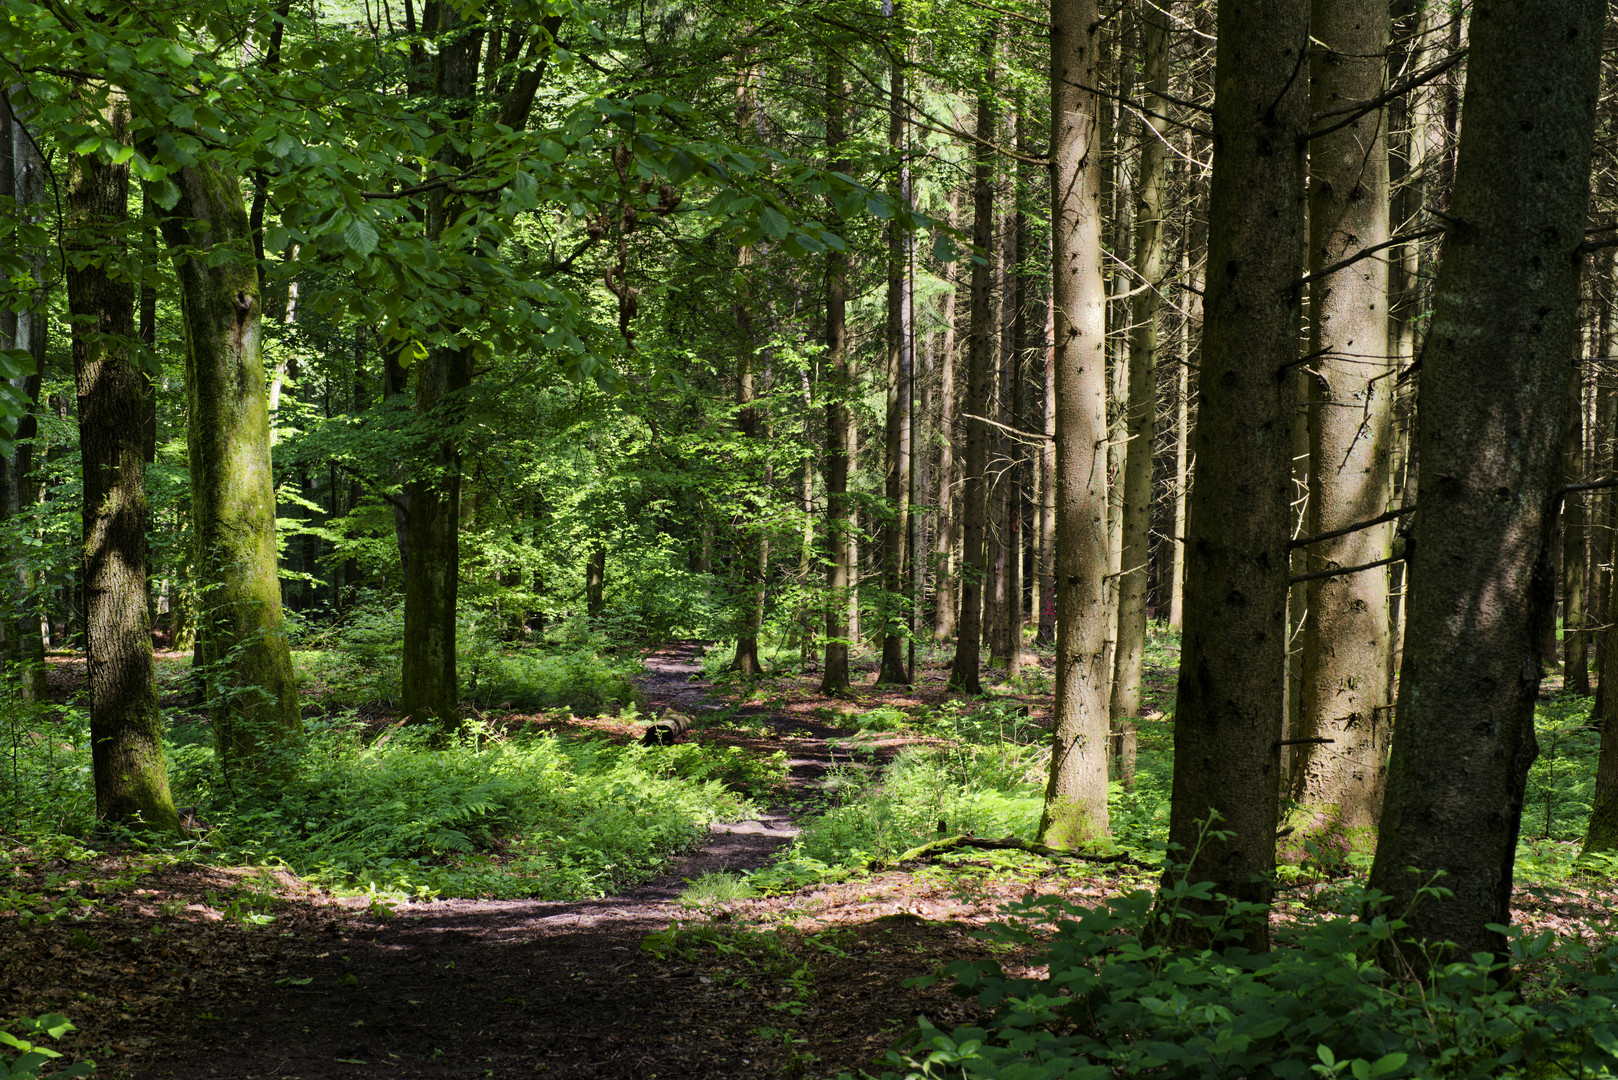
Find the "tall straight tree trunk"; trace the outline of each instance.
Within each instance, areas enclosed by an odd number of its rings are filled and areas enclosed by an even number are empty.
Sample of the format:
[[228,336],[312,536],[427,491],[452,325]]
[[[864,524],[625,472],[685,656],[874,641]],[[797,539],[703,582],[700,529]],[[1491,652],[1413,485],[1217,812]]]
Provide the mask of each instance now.
[[[888,515],[884,530],[882,658],[877,683],[908,683],[911,679],[906,665],[907,615],[905,609],[906,562],[911,510],[913,328],[911,324],[910,235],[895,218],[889,221],[887,241],[887,378],[884,476]],[[896,46],[892,54],[889,105],[889,150],[897,156],[896,197],[906,205],[910,197],[910,174],[906,154],[904,55]],[[895,40],[903,40],[898,6],[886,4]]]
[[[938,527],[934,538],[935,586],[934,639],[942,643],[954,636],[956,628],[957,576],[951,563],[956,534],[957,504],[955,499],[956,387],[957,354],[956,313],[958,287],[954,269],[953,265],[945,273],[946,287],[942,300],[942,338],[939,356],[940,373],[939,406],[940,451],[937,478]],[[948,222],[954,228],[957,218],[955,196],[952,192]]]
[[[166,775],[147,600],[147,546],[148,504],[145,489],[144,413],[146,382],[129,349],[135,338],[134,287],[117,264],[122,243],[116,239],[128,218],[129,165],[105,163],[95,154],[72,157],[69,187],[70,249],[67,274],[83,475],[83,573],[86,594],[87,666],[97,816],[103,819],[175,834],[180,826]],[[112,137],[128,145],[128,107],[119,102],[111,107]]]
[[[757,513],[738,523],[741,533],[739,558],[740,566],[739,631],[730,669],[747,678],[763,674],[757,647],[763,626],[765,584],[768,560],[768,543]],[[738,426],[745,440],[757,442],[765,438],[764,427],[757,400],[756,361],[756,343],[752,323],[753,290],[749,281],[743,288],[736,309],[738,342],[736,403]],[[738,272],[745,279],[753,262],[754,250],[744,246],[738,254]]]
[[1035,640],[1041,644],[1053,644],[1056,637],[1055,580],[1055,557],[1056,513],[1054,432],[1056,411],[1056,352],[1054,342],[1054,300],[1046,303],[1042,373],[1043,379],[1041,434],[1046,436],[1039,448],[1040,496],[1037,512],[1040,558],[1036,576],[1037,582],[1036,600],[1038,625]]
[[[986,259],[972,262],[967,400],[966,441],[961,504],[962,536],[960,607],[956,648],[949,679],[949,686],[970,694],[983,693],[980,675],[983,593],[986,574],[986,544],[988,429],[982,418],[988,415],[993,372],[991,332],[992,326],[991,269]],[[983,44],[985,86],[980,90],[976,111],[976,153],[973,188],[973,243],[985,252],[991,248],[994,226],[994,159],[988,147],[996,134],[994,35],[990,33]]]
[[[1588,536],[1585,492],[1568,492],[1564,498],[1562,520],[1562,569],[1564,688],[1585,697],[1590,694],[1588,635],[1586,631],[1586,567]],[[1564,474],[1567,483],[1575,484],[1584,480],[1584,431],[1585,409],[1581,367],[1570,384],[1564,446]]]
[[1134,276],[1137,282],[1130,322],[1126,434],[1118,614],[1110,712],[1115,725],[1114,754],[1121,783],[1133,788],[1136,754],[1136,717],[1139,712],[1145,641],[1153,461],[1155,456],[1158,319],[1165,274],[1162,239],[1163,189],[1166,176],[1166,102],[1162,96],[1168,89],[1168,26],[1172,5],[1160,11],[1142,8],[1137,17],[1147,113],[1142,117],[1140,167],[1135,186]]
[[1108,556],[1106,469],[1106,296],[1102,273],[1100,112],[1105,105],[1096,92],[1098,17],[1095,0],[1053,0],[1050,33],[1051,152],[1055,379],[1056,635],[1053,753],[1040,828],[1042,842],[1066,849],[1106,835],[1109,829],[1106,764],[1108,723],[1107,610],[1104,579]]
[[[1390,717],[1388,571],[1381,567],[1307,582],[1299,706],[1292,738],[1330,740],[1291,746],[1291,797],[1298,805],[1289,849],[1316,840],[1324,853],[1371,850],[1381,801]],[[1305,534],[1335,531],[1384,513],[1391,497],[1393,371],[1389,348],[1389,273],[1386,261],[1373,256],[1310,283],[1309,490]],[[1389,238],[1388,142],[1380,109],[1311,143],[1309,270],[1313,274]],[[1314,0],[1311,33],[1316,43],[1311,62],[1311,109],[1317,115],[1375,97],[1383,88],[1389,28],[1387,0]],[[1393,525],[1387,522],[1306,546],[1306,573],[1383,561],[1391,555]]]
[[[406,484],[407,528],[401,710],[412,724],[436,725],[445,734],[459,730],[462,720],[458,706],[457,631],[460,510],[462,478],[460,435],[466,392],[472,382],[472,346],[445,343],[430,347],[415,369],[415,417],[423,429],[434,433],[413,478]],[[431,5],[430,30],[440,43],[434,66],[434,90],[448,111],[446,122],[451,129],[471,112],[480,40],[462,21],[453,4],[441,1]],[[466,210],[462,198],[445,188],[436,189],[427,200],[425,233],[436,243]],[[448,131],[435,170],[453,175],[469,166],[470,158]]]
[[199,599],[198,655],[203,663],[217,743],[228,774],[238,776],[280,772],[281,765],[264,757],[267,751],[302,732],[294,674],[284,630],[276,560],[275,501],[271,478],[268,413],[261,350],[261,312],[255,264],[245,256],[250,231],[239,178],[204,160],[178,173],[179,203],[160,222],[165,241],[174,251],[186,341],[188,435],[195,558]]
[[[19,517],[36,501],[38,486],[35,470],[39,402],[47,354],[48,326],[48,295],[45,288],[48,251],[43,245],[28,254],[35,291],[31,303],[21,312],[6,312],[2,346],[27,352],[33,360],[33,373],[11,378],[13,393],[27,403],[27,411],[19,418],[12,454],[0,461],[0,519]],[[16,665],[21,699],[27,702],[44,702],[49,696],[37,596],[40,569],[20,557],[0,589],[0,597],[9,597],[0,615],[0,661]],[[35,223],[42,221],[49,196],[47,167],[23,116],[15,116],[7,104],[0,141],[0,172],[15,201],[19,217]]]
[[[1302,73],[1310,38],[1308,0],[1266,0],[1218,8],[1214,116],[1215,148],[1209,212],[1209,250],[1196,436],[1196,477],[1189,504],[1186,598],[1176,716],[1169,841],[1176,860],[1189,859],[1187,881],[1213,883],[1216,895],[1268,908],[1273,884],[1286,633],[1294,380],[1290,369],[1298,351],[1301,310],[1299,280],[1304,251],[1303,139],[1308,116],[1307,85]],[[1268,947],[1268,919],[1261,913],[1235,917],[1224,932],[1255,951]],[[1207,940],[1209,930],[1182,922],[1151,927],[1152,933],[1172,939]],[[1224,900],[1191,903],[1193,911],[1225,912]]]
[[[1422,482],[1412,529],[1408,629],[1384,809],[1370,883],[1406,921],[1414,938],[1455,944],[1432,955],[1408,948],[1404,957],[1415,964],[1483,951],[1505,956],[1506,939],[1494,928],[1509,923],[1514,860],[1528,771],[1537,751],[1532,714],[1541,679],[1540,642],[1555,610],[1550,555],[1562,480],[1561,448],[1577,329],[1578,279],[1585,224],[1605,8],[1604,0],[1561,0],[1533,5],[1478,6],[1472,14],[1468,75],[1446,254],[1437,281],[1432,323],[1422,358],[1418,443]],[[1440,871],[1448,896],[1423,895]]]
[[[854,452],[854,431],[848,403],[852,382],[847,345],[846,322],[847,255],[843,251],[828,249],[825,274],[827,379],[825,484],[827,497],[826,522],[827,565],[826,632],[824,667],[820,692],[830,695],[844,694],[850,690],[849,659],[850,635],[848,612],[854,555],[850,540],[853,526],[847,494],[849,474]],[[837,157],[846,136],[844,75],[841,62],[827,54],[827,144],[831,170],[846,171],[847,163]],[[832,210],[833,228],[841,224]]]

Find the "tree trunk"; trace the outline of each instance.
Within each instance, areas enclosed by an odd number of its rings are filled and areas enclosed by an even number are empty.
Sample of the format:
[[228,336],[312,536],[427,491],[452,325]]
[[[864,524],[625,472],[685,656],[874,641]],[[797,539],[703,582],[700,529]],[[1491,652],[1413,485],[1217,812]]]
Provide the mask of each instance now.
[[[850,688],[849,664],[850,632],[848,620],[849,596],[853,572],[852,523],[847,488],[855,447],[848,397],[853,390],[846,336],[846,299],[847,253],[830,248],[826,263],[826,345],[827,378],[825,483],[827,496],[826,525],[827,563],[826,632],[825,653],[821,692],[830,695],[846,694]],[[827,144],[831,170],[846,171],[847,163],[836,158],[846,137],[844,75],[840,61],[827,56]],[[840,224],[833,211],[832,226]]]
[[[940,444],[937,480],[938,524],[932,548],[935,578],[933,638],[941,643],[955,635],[957,611],[957,576],[952,565],[957,515],[954,480],[956,472],[955,458],[957,341],[955,325],[958,288],[954,263],[943,272],[946,285],[942,300],[942,330],[940,350],[939,424]],[[956,195],[951,192],[947,222],[954,228],[957,218]]]
[[1107,623],[1104,576],[1108,557],[1106,470],[1106,296],[1102,273],[1099,117],[1103,104],[1096,92],[1098,69],[1096,53],[1099,20],[1095,0],[1053,0],[1050,35],[1050,85],[1053,131],[1051,160],[1055,377],[1056,635],[1053,752],[1039,835],[1051,847],[1068,848],[1105,836],[1109,829],[1107,798],[1108,669],[1106,662]]
[[604,611],[604,592],[607,550],[604,542],[598,540],[591,549],[586,574],[587,613],[590,619],[599,619]]
[[[991,269],[987,260],[975,260],[972,267],[967,396],[964,411],[972,416],[966,422],[966,442],[961,503],[962,539],[960,605],[956,649],[949,678],[950,687],[974,695],[983,693],[980,672],[982,629],[982,600],[986,571],[985,523],[987,508],[988,429],[982,418],[988,414],[993,368],[991,353]],[[994,157],[988,148],[998,127],[992,85],[995,79],[994,34],[989,33],[983,43],[985,87],[980,90],[976,110],[976,152],[973,189],[973,244],[989,251],[993,236],[994,200]]]
[[[1302,854],[1304,843],[1316,841],[1324,858],[1371,849],[1381,801],[1391,708],[1388,681],[1388,571],[1382,568],[1308,581],[1299,706],[1292,738],[1331,740],[1291,746],[1291,797],[1298,805],[1287,847]],[[1312,283],[1310,296],[1309,491],[1304,533],[1335,531],[1384,513],[1390,501],[1393,382],[1388,329],[1389,272],[1386,261],[1372,256]],[[1383,114],[1377,109],[1311,144],[1309,270],[1314,273],[1389,238],[1388,159]],[[1383,86],[1389,22],[1387,0],[1314,0],[1311,33],[1316,43],[1311,62],[1311,109],[1316,115],[1377,96]],[[1386,523],[1306,546],[1306,572],[1384,561],[1391,554],[1393,525]]]
[[1139,15],[1141,60],[1145,84],[1147,114],[1142,116],[1140,166],[1135,191],[1134,277],[1137,281],[1130,321],[1126,434],[1118,614],[1110,712],[1116,730],[1113,749],[1120,781],[1128,788],[1133,788],[1136,754],[1136,719],[1140,707],[1146,623],[1149,547],[1153,488],[1152,476],[1156,437],[1158,318],[1165,275],[1162,238],[1163,192],[1166,170],[1167,104],[1161,96],[1168,90],[1168,25],[1172,4],[1160,11],[1142,9]]
[[[83,479],[83,575],[86,592],[87,669],[97,816],[102,819],[169,833],[179,832],[179,820],[169,788],[163,746],[147,599],[147,542],[148,506],[145,489],[145,378],[129,351],[135,336],[134,287],[116,268],[129,200],[129,165],[108,164],[95,154],[70,158],[69,205],[70,227],[67,281],[71,316]],[[112,137],[128,145],[128,110],[119,103],[111,108]]]
[[[1456,945],[1433,954],[1404,950],[1413,965],[1483,951],[1505,957],[1505,938],[1489,926],[1509,923],[1513,866],[1526,779],[1537,750],[1532,713],[1541,678],[1539,642],[1555,608],[1550,553],[1562,476],[1561,447],[1573,348],[1605,2],[1563,0],[1554,3],[1479,7],[1473,11],[1467,91],[1446,255],[1439,273],[1431,331],[1423,351],[1417,452],[1423,479],[1411,534],[1408,628],[1384,811],[1370,885],[1389,897],[1386,908],[1403,916],[1415,938]],[[1448,897],[1424,892],[1441,871]]]
[[[432,344],[415,366],[415,417],[422,430],[435,433],[423,449],[425,457],[406,486],[407,524],[401,711],[411,724],[435,725],[446,734],[458,731],[462,722],[458,704],[457,633],[460,510],[462,479],[460,434],[465,394],[471,383],[473,358],[470,345]],[[466,27],[453,4],[437,3],[433,31],[440,44],[435,66],[435,91],[447,110],[445,125],[452,129],[472,111],[480,38]],[[465,211],[463,198],[442,187],[427,196],[425,234],[435,244]],[[470,165],[470,155],[447,136],[436,160],[437,171],[454,174]]]
[[[1562,521],[1562,567],[1564,688],[1582,696],[1590,695],[1589,663],[1585,622],[1587,540],[1586,492],[1569,492],[1564,499]],[[1581,365],[1570,384],[1564,444],[1564,476],[1567,483],[1574,484],[1584,480],[1584,428],[1585,412]]]
[[[911,321],[910,235],[895,218],[888,223],[887,280],[887,379],[884,475],[887,510],[884,533],[882,658],[877,682],[905,684],[911,680],[906,665],[908,611],[905,599],[907,543],[911,517],[913,327]],[[904,112],[904,59],[901,51],[892,54],[889,111],[889,149],[899,156],[896,196],[902,204],[909,205],[910,175],[906,159],[906,128]],[[887,7],[894,24],[898,24],[897,6]]]
[[[1272,895],[1286,635],[1287,547],[1291,500],[1291,431],[1301,309],[1298,280],[1304,253],[1303,137],[1309,115],[1305,81],[1300,74],[1308,45],[1308,0],[1269,0],[1249,5],[1219,6],[1214,109],[1215,152],[1209,211],[1209,251],[1196,438],[1196,480],[1190,496],[1185,612],[1174,741],[1174,763],[1169,842],[1177,860],[1188,859],[1187,881],[1212,883],[1217,899],[1189,905],[1202,913],[1227,913],[1227,899],[1259,905],[1257,913],[1233,916],[1223,933],[1257,951],[1268,947],[1267,909]],[[1206,941],[1212,932],[1189,921],[1150,928],[1170,940]]]
[[302,731],[294,674],[284,631],[276,560],[275,501],[271,478],[268,413],[261,353],[261,315],[255,263],[245,256],[250,230],[238,178],[203,160],[176,175],[181,200],[160,224],[167,244],[178,251],[175,264],[185,328],[190,476],[199,610],[199,647],[220,755],[229,774],[243,777],[283,772],[287,764],[265,757],[272,748],[285,744]]
[[[45,287],[48,250],[42,246],[29,253],[35,290],[33,303],[21,312],[7,312],[1,347],[18,349],[32,356],[34,373],[11,379],[13,393],[27,403],[26,412],[19,418],[12,453],[0,463],[0,520],[18,517],[37,500],[38,483],[34,468],[40,394],[47,353],[48,307]],[[6,609],[0,613],[0,661],[16,666],[21,699],[26,702],[46,702],[48,695],[40,610],[37,597],[40,569],[21,557],[11,568],[0,595],[7,598]],[[0,139],[1,170],[15,200],[19,217],[39,224],[49,197],[47,167],[22,117],[13,116],[8,106]]]

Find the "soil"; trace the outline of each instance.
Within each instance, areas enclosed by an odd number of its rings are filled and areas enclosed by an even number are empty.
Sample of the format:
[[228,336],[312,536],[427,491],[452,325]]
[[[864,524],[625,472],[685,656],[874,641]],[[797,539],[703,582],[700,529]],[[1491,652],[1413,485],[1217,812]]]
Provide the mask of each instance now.
[[[73,1058],[94,1057],[104,1076],[168,1078],[570,1077],[770,1077],[869,1069],[919,1012],[946,1026],[967,1021],[973,1010],[941,982],[921,989],[904,983],[951,960],[987,955],[970,933],[990,920],[1000,904],[1042,884],[1025,876],[966,878],[899,870],[792,894],[691,908],[679,902],[687,883],[703,874],[760,867],[797,833],[796,816],[834,765],[837,710],[854,708],[790,686],[770,701],[734,708],[740,727],[715,725],[696,736],[789,753],[791,778],[774,806],[755,820],[712,827],[706,841],[654,879],[618,896],[587,903],[457,900],[399,904],[391,910],[325,895],[284,872],[165,863],[129,851],[82,863],[48,859],[14,865],[10,887],[39,896],[96,898],[91,908],[64,901],[55,919],[0,915],[0,1016],[67,1013],[80,1028],[59,1045]],[[641,688],[652,713],[670,707],[699,716],[717,706],[701,676],[701,644],[687,641],[647,656]],[[643,728],[603,718],[506,718],[523,726],[570,724],[629,739]],[[864,693],[864,703],[915,704],[921,698],[902,688]],[[1101,893],[1116,885],[1051,877],[1042,888]],[[867,739],[866,749],[879,759],[894,754],[904,738]],[[70,692],[76,684],[71,663],[53,664],[53,686]],[[268,905],[274,922],[255,928],[249,916]]]

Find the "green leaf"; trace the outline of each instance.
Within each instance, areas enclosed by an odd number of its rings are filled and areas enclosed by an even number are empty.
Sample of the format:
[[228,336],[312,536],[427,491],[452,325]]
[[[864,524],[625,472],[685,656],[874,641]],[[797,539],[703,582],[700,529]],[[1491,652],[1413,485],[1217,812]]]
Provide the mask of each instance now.
[[772,239],[779,240],[785,235],[790,227],[790,223],[784,215],[772,207],[766,206],[760,214],[760,225],[764,233]]
[[342,231],[343,241],[352,252],[363,257],[368,256],[376,250],[379,238],[377,232],[369,222],[361,218],[354,218]]
[[160,207],[166,210],[172,210],[177,204],[180,198],[179,190],[172,180],[165,177],[150,185],[149,189],[153,199]]
[[189,67],[193,60],[193,54],[177,41],[168,41],[168,52],[170,59],[179,67]]

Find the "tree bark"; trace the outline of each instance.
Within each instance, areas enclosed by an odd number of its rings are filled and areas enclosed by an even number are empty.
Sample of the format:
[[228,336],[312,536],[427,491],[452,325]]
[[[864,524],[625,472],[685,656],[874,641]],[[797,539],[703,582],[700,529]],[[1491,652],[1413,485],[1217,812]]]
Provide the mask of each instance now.
[[1163,188],[1166,177],[1167,104],[1162,96],[1168,89],[1168,20],[1172,15],[1172,4],[1161,11],[1142,9],[1138,16],[1146,112],[1142,118],[1140,164],[1135,189],[1134,294],[1130,322],[1125,454],[1118,615],[1110,711],[1116,731],[1112,748],[1119,780],[1128,788],[1133,788],[1136,756],[1136,718],[1139,712],[1145,641],[1149,551],[1156,430],[1158,321],[1165,270],[1162,239]]
[[[1187,881],[1213,883],[1216,900],[1191,903],[1190,910],[1223,915],[1228,899],[1267,908],[1272,895],[1286,635],[1294,377],[1290,366],[1298,351],[1304,203],[1303,152],[1308,103],[1303,72],[1309,40],[1308,0],[1270,0],[1218,8],[1214,115],[1215,148],[1209,212],[1209,253],[1196,440],[1196,477],[1189,504],[1186,598],[1176,716],[1169,842],[1174,861],[1188,860]],[[1268,947],[1268,919],[1260,913],[1233,917],[1222,933],[1256,951]],[[1148,929],[1171,940],[1207,941],[1212,931],[1184,921]]]
[[[913,327],[911,321],[910,235],[894,217],[887,228],[887,378],[884,477],[887,512],[884,531],[882,656],[877,683],[907,684],[911,679],[906,664],[908,605],[905,600],[907,544],[911,517]],[[893,51],[889,101],[889,151],[897,155],[896,196],[903,205],[910,200],[910,174],[906,154],[904,59],[901,51]],[[887,8],[896,31],[900,18],[896,4]]]
[[[95,154],[72,157],[68,201],[70,225],[67,283],[71,319],[83,480],[82,547],[93,772],[98,818],[175,834],[180,824],[169,788],[163,746],[147,599],[147,544],[148,504],[145,489],[145,378],[129,351],[135,339],[134,288],[119,260],[124,247],[120,237],[128,218],[129,166],[106,163]],[[126,145],[129,137],[127,105],[111,106],[111,136]]]
[[[1528,769],[1537,753],[1532,712],[1541,677],[1539,642],[1553,616],[1555,584],[1549,559],[1562,476],[1561,445],[1573,351],[1604,13],[1604,0],[1562,0],[1536,5],[1486,5],[1473,9],[1467,88],[1446,255],[1440,269],[1431,330],[1423,351],[1417,452],[1423,478],[1412,530],[1408,623],[1385,805],[1370,885],[1388,896],[1387,909],[1404,917],[1414,938],[1455,945],[1432,954],[1403,950],[1413,965],[1484,951],[1505,956],[1505,939],[1489,925],[1509,923],[1513,865]],[[1449,897],[1425,893],[1441,871]]]
[[[1582,696],[1590,695],[1588,636],[1586,632],[1586,567],[1588,538],[1586,492],[1570,492],[1564,498],[1562,518],[1562,585],[1564,688]],[[1584,481],[1585,443],[1584,439],[1585,403],[1581,367],[1569,386],[1568,415],[1564,437],[1564,477],[1568,484]]]
[[1056,636],[1053,752],[1039,834],[1042,843],[1065,849],[1105,836],[1109,829],[1106,764],[1108,723],[1107,610],[1104,578],[1108,560],[1106,365],[1106,294],[1102,275],[1100,114],[1103,104],[1096,93],[1098,18],[1095,0],[1052,0],[1050,35],[1050,88],[1053,123],[1051,159],[1055,378]]
[[[846,489],[855,449],[854,430],[848,405],[852,384],[847,347],[846,302],[847,254],[832,248],[827,254],[825,277],[826,301],[826,361],[829,377],[827,381],[825,483],[827,496],[826,525],[827,562],[826,633],[824,667],[820,692],[830,695],[846,694],[850,689],[848,608],[853,568],[853,550],[849,537],[853,526]],[[840,61],[827,56],[827,140],[830,169],[846,172],[847,162],[836,158],[846,137],[844,73]],[[842,224],[832,210],[832,227]]]
[[[946,285],[942,300],[942,330],[940,350],[939,426],[940,444],[937,484],[938,523],[933,546],[933,560],[935,564],[934,639],[942,643],[955,635],[957,611],[957,575],[952,564],[957,514],[955,495],[956,393],[957,339],[955,326],[958,288],[954,270],[957,263],[947,268],[944,274]],[[951,192],[948,221],[953,229],[957,220],[956,194]]]
[[261,351],[261,314],[255,263],[248,257],[249,225],[238,179],[207,160],[178,172],[179,203],[160,223],[165,240],[173,250],[185,329],[189,451],[195,558],[199,596],[198,652],[203,663],[219,753],[230,776],[275,775],[287,767],[268,753],[301,733],[302,725],[289,649],[284,633],[276,559],[275,504],[270,463],[268,414]]
[[[411,724],[435,725],[447,734],[459,731],[462,721],[458,705],[457,630],[460,510],[462,479],[460,429],[474,361],[470,344],[432,344],[415,366],[415,416],[422,430],[434,433],[414,474],[405,486],[407,506],[404,629],[400,710]],[[440,43],[434,62],[434,92],[445,104],[449,128],[471,114],[480,39],[463,22],[454,5],[440,1],[429,6],[428,30]],[[427,197],[425,233],[435,244],[466,209],[462,198],[441,187]],[[436,160],[436,171],[453,174],[467,168],[471,158],[448,131]]]
[[[1291,798],[1298,805],[1287,847],[1301,854],[1305,843],[1317,842],[1323,858],[1371,849],[1380,808],[1391,710],[1388,681],[1388,570],[1383,568],[1307,582],[1299,706],[1291,738],[1331,740],[1293,746],[1290,765]],[[1313,536],[1383,514],[1390,502],[1393,382],[1388,329],[1388,263],[1372,256],[1311,284],[1308,386],[1309,490],[1304,532]],[[1388,239],[1390,233],[1387,142],[1382,112],[1375,110],[1311,145],[1309,269],[1314,273]],[[1314,0],[1311,33],[1316,42],[1311,64],[1311,110],[1316,114],[1376,97],[1384,85],[1389,13],[1386,0]],[[1375,562],[1391,555],[1393,524],[1388,522],[1306,547],[1305,572]]]
[[[986,574],[985,530],[987,507],[988,428],[984,421],[991,400],[992,342],[991,268],[986,260],[974,260],[971,275],[971,302],[968,356],[968,385],[964,411],[968,414],[961,504],[962,540],[960,603],[956,649],[948,682],[952,688],[974,695],[983,693],[980,675],[983,593]],[[973,243],[986,252],[993,240],[994,199],[994,159],[989,148],[998,126],[992,87],[995,77],[994,34],[986,35],[983,45],[985,87],[980,90],[976,110],[977,145],[973,186]]]

